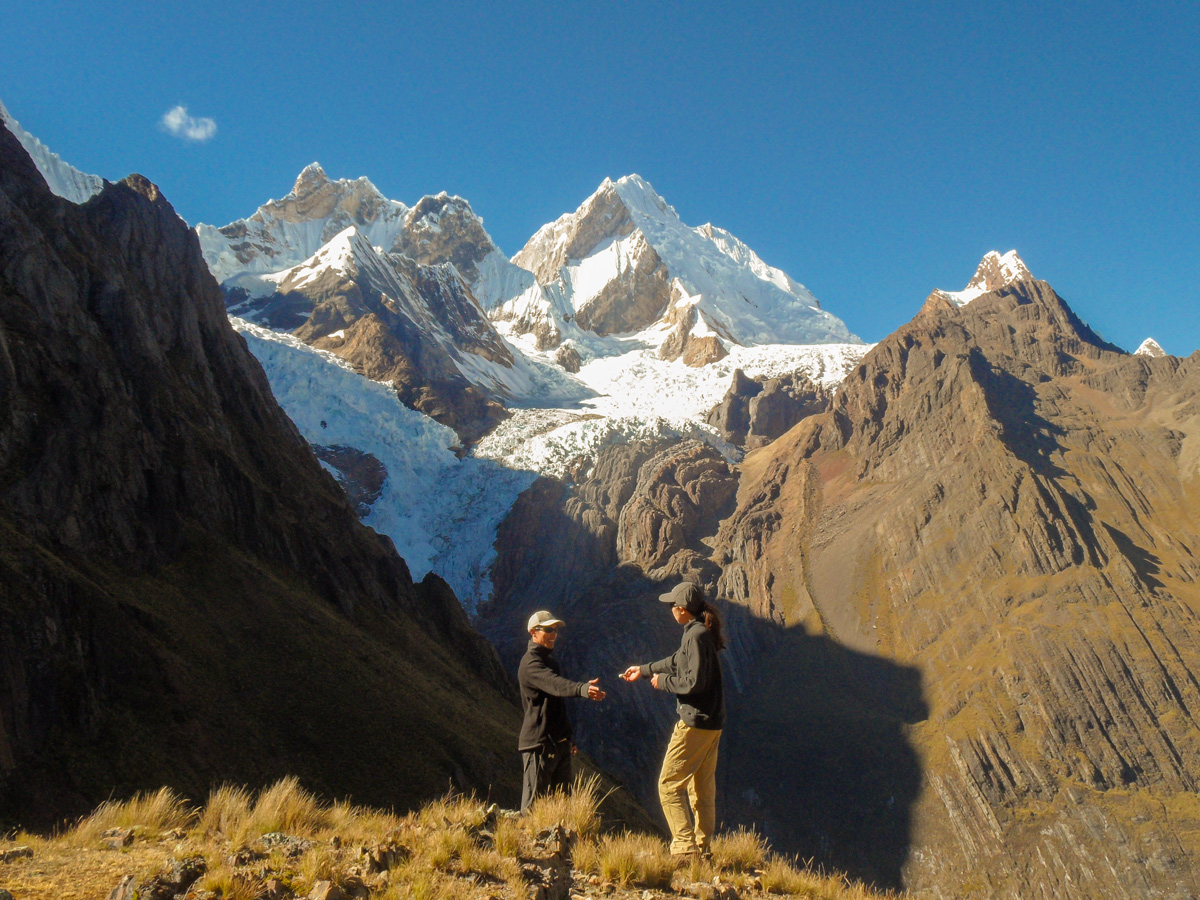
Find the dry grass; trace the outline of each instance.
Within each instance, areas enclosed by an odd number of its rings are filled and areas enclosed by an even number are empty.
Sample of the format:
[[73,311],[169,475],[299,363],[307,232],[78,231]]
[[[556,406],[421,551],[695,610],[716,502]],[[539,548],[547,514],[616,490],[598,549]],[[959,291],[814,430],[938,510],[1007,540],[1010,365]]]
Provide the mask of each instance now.
[[228,836],[234,833],[251,814],[253,801],[252,795],[245,788],[231,785],[223,785],[210,792],[208,801],[198,821],[198,828],[205,833]]
[[614,836],[605,836],[600,840],[597,850],[599,858],[599,874],[606,880],[625,887],[632,886],[655,889],[664,889],[670,886],[676,867],[676,863],[661,840],[652,836],[626,833]]
[[766,861],[769,850],[769,845],[766,839],[753,830],[741,828],[736,831],[714,836],[711,843],[712,864],[718,869],[740,872],[751,872],[762,868]]
[[[711,861],[697,859],[679,870],[661,838],[640,833],[600,834],[598,780],[578,781],[572,794],[544,798],[523,818],[506,815],[469,796],[448,793],[405,817],[344,803],[325,804],[289,777],[254,793],[229,784],[212,791],[203,810],[195,810],[169,790],[104,804],[65,835],[53,839],[24,834],[0,842],[0,851],[24,843],[35,856],[0,866],[0,881],[20,900],[85,900],[105,896],[128,873],[141,882],[164,870],[170,857],[202,854],[210,866],[196,886],[227,900],[248,900],[262,895],[268,878],[278,878],[297,896],[305,896],[319,880],[351,887],[357,878],[373,878],[370,897],[397,900],[531,900],[534,892],[524,879],[520,858],[539,854],[535,835],[558,824],[579,835],[573,850],[573,866],[588,877],[600,876],[613,900],[637,900],[642,890],[678,890],[690,882],[730,884],[742,895],[786,895],[821,900],[877,900],[883,896],[841,878],[812,872],[771,854],[766,841],[754,831],[741,830],[715,837]],[[397,846],[404,848],[383,877],[366,870],[362,848]],[[133,828],[139,839],[121,850],[103,849],[98,837],[109,828]],[[307,845],[264,847],[258,839],[268,832],[280,832],[309,841]],[[186,835],[160,839],[161,834],[177,829]],[[595,893],[581,881],[572,890]]]
[[264,834],[278,832],[307,837],[315,836],[329,824],[329,807],[319,802],[315,796],[301,787],[298,778],[288,776],[260,792],[251,815],[245,826],[247,837],[256,838]]
[[200,878],[197,884],[199,888],[216,892],[225,900],[257,900],[261,893],[262,883],[252,875],[237,872],[230,866],[224,865],[212,869]]
[[157,836],[164,832],[189,827],[195,819],[195,810],[182,798],[169,788],[162,788],[152,793],[140,793],[126,801],[106,801],[68,833],[64,839],[77,846],[91,845],[100,841],[104,832],[111,829],[131,829],[139,836]]
[[600,796],[600,778],[594,775],[586,778],[577,777],[569,793],[557,792],[538,798],[531,806],[526,817],[534,831],[539,831],[559,824],[580,836],[586,836],[596,833],[600,824],[599,807],[607,796]]

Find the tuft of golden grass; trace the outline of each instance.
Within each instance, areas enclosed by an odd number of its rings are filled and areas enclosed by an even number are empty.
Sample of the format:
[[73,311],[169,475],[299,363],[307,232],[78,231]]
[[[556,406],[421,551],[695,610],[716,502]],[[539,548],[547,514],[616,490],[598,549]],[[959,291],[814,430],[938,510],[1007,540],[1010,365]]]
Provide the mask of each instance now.
[[81,821],[66,835],[65,840],[79,846],[89,845],[98,842],[105,831],[116,828],[131,829],[140,835],[156,836],[164,831],[187,828],[195,820],[196,812],[186,801],[169,788],[165,787],[151,793],[139,793],[125,801],[105,801],[90,815]]
[[502,818],[497,823],[494,834],[494,845],[497,852],[506,857],[517,857],[522,847],[524,833],[518,819]]
[[426,805],[418,815],[418,822],[428,827],[461,826],[480,825],[486,817],[486,811],[482,802],[471,796],[450,792]]
[[216,892],[223,900],[257,900],[262,891],[262,884],[255,878],[244,873],[239,873],[227,865],[222,865],[207,872],[198,880],[197,885],[199,889]]
[[712,864],[717,869],[741,872],[752,872],[764,866],[769,850],[769,843],[753,829],[740,828],[736,831],[715,835],[711,843]]
[[600,796],[601,781],[598,775],[576,777],[569,792],[557,791],[538,798],[531,805],[526,817],[535,832],[560,825],[580,836],[587,836],[595,833],[600,827],[599,807],[608,796]]
[[[288,776],[261,790],[256,798],[243,787],[224,785],[211,792],[205,808],[199,817],[199,829],[204,832],[221,835],[236,847],[245,846],[266,834],[276,832],[311,838],[328,828],[335,808],[321,802],[314,795],[303,788],[296,777]],[[341,814],[344,818],[352,808],[343,803]]]
[[250,816],[252,809],[252,794],[243,787],[225,784],[211,791],[198,822],[198,827],[202,832],[227,836],[235,832]]
[[625,887],[634,885],[652,889],[664,889],[670,886],[676,867],[676,862],[669,853],[667,847],[660,839],[651,836],[626,832],[613,836],[605,836],[600,840],[597,850],[599,857],[599,872],[602,878]]
[[259,793],[249,823],[250,836],[255,837],[274,832],[282,832],[296,836],[312,837],[328,825],[329,819],[329,808],[301,786],[299,780],[293,776],[287,776]]
[[572,859],[573,867],[586,874],[600,874],[600,861],[599,842],[594,839],[584,838],[577,841],[573,848]]

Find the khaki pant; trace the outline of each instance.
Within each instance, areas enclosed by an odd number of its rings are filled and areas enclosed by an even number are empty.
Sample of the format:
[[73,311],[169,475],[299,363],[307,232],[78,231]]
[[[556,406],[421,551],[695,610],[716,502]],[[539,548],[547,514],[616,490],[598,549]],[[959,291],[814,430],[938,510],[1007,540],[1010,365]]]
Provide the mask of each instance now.
[[721,731],[693,728],[680,721],[675,726],[665,756],[659,780],[659,795],[663,811],[672,835],[671,854],[687,854],[708,851],[715,824],[716,769]]

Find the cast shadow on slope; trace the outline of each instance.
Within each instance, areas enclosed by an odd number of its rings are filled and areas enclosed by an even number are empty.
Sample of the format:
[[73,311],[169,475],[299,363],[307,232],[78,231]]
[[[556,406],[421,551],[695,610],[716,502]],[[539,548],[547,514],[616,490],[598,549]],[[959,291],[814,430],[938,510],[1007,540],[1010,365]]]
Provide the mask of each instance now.
[[1056,437],[1065,434],[1062,428],[1051,423],[1037,413],[1037,394],[1031,385],[1001,368],[992,364],[979,348],[973,348],[969,355],[969,361],[974,377],[983,388],[990,414],[1002,427],[1000,438],[1012,453],[1039,474],[1049,477],[1065,474],[1051,460],[1051,456],[1059,447]]
[[[753,826],[769,838],[774,848],[885,887],[899,887],[912,842],[912,810],[922,779],[919,760],[905,730],[928,715],[919,671],[846,648],[831,639],[755,618],[743,606],[721,603],[730,647],[723,655],[729,716],[720,753],[718,807],[722,830]],[[657,598],[679,578],[652,579],[636,566],[619,562],[614,544],[615,524],[555,479],[542,479],[526,492],[498,531],[494,600],[482,607],[476,625],[494,643],[506,668],[513,673],[528,642],[525,620],[534,609],[549,609],[567,622],[555,650],[566,677],[576,680],[598,677],[610,696],[604,703],[570,702],[576,742],[604,768],[618,777],[661,824],[656,782],[668,736],[676,718],[674,697],[640,683],[628,684],[614,677],[627,666],[669,656],[679,644],[679,629]],[[706,559],[690,575],[709,581]]]
[[[762,633],[763,646],[740,692],[730,692],[729,725],[723,738],[720,795],[725,823],[755,825],[777,849],[885,888],[902,888],[902,872],[912,844],[912,808],[920,793],[922,774],[919,758],[906,730],[928,715],[920,670],[848,648],[825,635],[810,635],[801,627],[782,628],[757,619],[749,626]],[[737,608],[729,610],[728,619],[749,615]]]

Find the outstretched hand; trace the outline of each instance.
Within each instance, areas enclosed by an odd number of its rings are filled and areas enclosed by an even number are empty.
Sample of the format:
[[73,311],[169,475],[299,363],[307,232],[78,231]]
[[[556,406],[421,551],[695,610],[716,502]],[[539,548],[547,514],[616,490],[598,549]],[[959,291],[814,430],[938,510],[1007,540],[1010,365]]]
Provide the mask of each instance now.
[[620,675],[622,679],[628,682],[637,681],[641,676],[641,671],[639,666],[633,665],[628,668],[625,672]]
[[606,698],[606,692],[598,687],[599,678],[589,680],[588,695],[588,699],[595,701],[600,701]]

